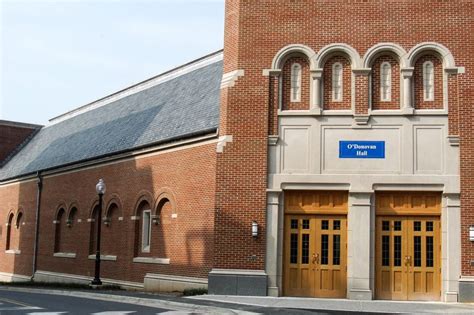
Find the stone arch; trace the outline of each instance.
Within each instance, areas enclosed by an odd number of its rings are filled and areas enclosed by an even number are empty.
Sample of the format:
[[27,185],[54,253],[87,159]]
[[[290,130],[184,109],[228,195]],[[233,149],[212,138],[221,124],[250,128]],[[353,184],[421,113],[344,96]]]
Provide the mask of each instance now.
[[309,47],[305,45],[299,44],[291,44],[280,49],[273,59],[272,64],[272,69],[282,69],[284,63],[287,57],[293,54],[298,53],[306,55],[310,64],[310,68],[311,70],[316,68],[317,54]]
[[410,67],[414,67],[416,61],[420,55],[426,52],[434,52],[438,53],[442,60],[443,64],[443,68],[452,68],[456,67],[454,58],[448,48],[441,44],[433,42],[425,42],[417,45],[412,48],[409,52],[407,58]]
[[111,207],[111,206],[115,204],[119,211],[119,217],[123,217],[124,213],[123,214],[123,209],[122,202],[118,194],[112,194],[110,198],[106,204],[104,217],[109,218],[109,211]]
[[362,62],[359,54],[354,48],[349,45],[342,43],[337,43],[335,44],[331,44],[324,47],[320,50],[318,56],[317,60],[316,65],[318,69],[322,69],[327,59],[339,51],[348,55],[351,62],[351,68],[353,69],[362,67]]
[[399,57],[399,61],[400,67],[408,67],[407,53],[404,48],[397,44],[393,43],[379,43],[369,48],[363,58],[363,68],[371,68],[372,63],[379,55],[383,53],[388,52],[392,53]]
[[157,194],[157,198],[155,200],[154,215],[157,216],[159,215],[159,211],[161,207],[165,202],[169,202],[171,206],[172,210],[172,213],[176,213],[177,206],[176,205],[176,199],[175,195],[171,189],[167,188],[164,188],[160,190],[161,191]]
[[145,201],[148,203],[151,209],[154,209],[154,204],[153,200],[154,200],[153,196],[150,192],[146,190],[143,190],[139,192],[137,200],[135,204],[134,209],[133,216],[137,216],[138,215],[138,211],[142,203]]

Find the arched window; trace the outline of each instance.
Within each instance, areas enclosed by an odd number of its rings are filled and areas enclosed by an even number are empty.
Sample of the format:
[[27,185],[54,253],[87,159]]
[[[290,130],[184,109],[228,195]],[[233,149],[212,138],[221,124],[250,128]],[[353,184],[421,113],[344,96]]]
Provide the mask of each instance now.
[[72,208],[71,209],[68,218],[66,222],[67,226],[71,229],[74,224],[75,216],[76,218],[77,209],[78,208],[74,207]]
[[391,77],[391,66],[389,62],[384,62],[381,64],[380,75],[380,91],[381,101],[391,101],[391,84],[392,86]]
[[333,64],[332,69],[332,98],[334,102],[341,102],[343,99],[342,95],[343,87],[343,68],[341,62],[337,62]]
[[22,212],[19,212],[17,216],[16,223],[16,229],[19,229],[21,227],[22,221],[22,216],[23,216]]
[[11,240],[12,228],[13,220],[14,216],[13,213],[11,213],[8,218],[7,225],[6,243],[6,250],[10,250],[11,244]]
[[424,101],[434,101],[434,67],[433,62],[429,61],[427,61],[423,63],[423,87]]
[[61,235],[62,224],[64,219],[65,213],[65,211],[62,207],[58,212],[56,218],[55,222],[54,220],[55,226],[55,232],[54,249],[54,253],[56,253],[61,252],[61,248],[62,244]]
[[99,216],[99,208],[97,204],[93,209],[91,216],[89,220],[90,222],[90,229],[89,250],[89,254],[95,254],[96,252],[97,247],[96,243],[97,231],[97,224]]
[[301,100],[301,82],[302,70],[301,65],[298,63],[294,63],[291,68],[291,102],[300,102]]

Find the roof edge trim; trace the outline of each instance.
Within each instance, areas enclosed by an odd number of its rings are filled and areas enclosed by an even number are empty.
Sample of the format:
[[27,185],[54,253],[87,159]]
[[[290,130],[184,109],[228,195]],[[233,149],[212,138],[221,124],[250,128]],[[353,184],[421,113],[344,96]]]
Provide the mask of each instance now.
[[125,88],[109,95],[60,115],[49,120],[49,124],[45,126],[45,128],[66,120],[81,114],[95,109],[113,102],[128,96],[139,92],[160,84],[186,74],[214,63],[223,60],[223,50],[219,50],[219,51],[212,53],[175,68],[143,81]]

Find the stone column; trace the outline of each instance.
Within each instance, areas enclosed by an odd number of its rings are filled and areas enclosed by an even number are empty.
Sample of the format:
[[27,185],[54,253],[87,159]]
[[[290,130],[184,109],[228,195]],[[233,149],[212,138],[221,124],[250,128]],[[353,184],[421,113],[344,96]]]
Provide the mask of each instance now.
[[402,110],[404,114],[410,114],[410,115],[414,113],[414,107],[412,103],[412,80],[414,69],[413,67],[408,67],[406,68],[402,68],[401,71],[403,78],[403,101]]
[[279,252],[281,235],[279,235],[280,227],[282,223],[280,219],[279,203],[281,191],[279,190],[267,190],[267,202],[266,225],[266,251],[265,268],[267,276],[267,294],[270,296],[280,296],[280,291],[281,277],[279,265],[280,254]]
[[442,269],[442,284],[443,300],[446,302],[458,302],[459,282],[459,277],[461,273],[461,241],[460,237],[461,233],[460,228],[461,224],[460,205],[460,198],[459,194],[445,194],[443,199],[442,218]]
[[374,223],[371,219],[372,215],[372,207],[371,203],[373,192],[350,192],[349,197],[348,230],[348,298],[356,300],[371,300],[373,297],[371,286],[373,275],[372,270],[374,265],[371,247],[372,247],[374,235]]
[[313,69],[315,70],[311,70],[312,86],[312,93],[311,100],[310,109],[313,114],[319,115],[322,113],[323,107],[322,109],[321,90],[321,83],[322,79],[323,69]]

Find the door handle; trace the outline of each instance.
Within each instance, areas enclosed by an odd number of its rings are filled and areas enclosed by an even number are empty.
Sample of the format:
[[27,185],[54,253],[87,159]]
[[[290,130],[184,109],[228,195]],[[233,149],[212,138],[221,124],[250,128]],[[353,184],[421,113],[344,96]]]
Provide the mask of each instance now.
[[411,256],[405,256],[405,265],[410,265],[411,267]]
[[312,259],[312,263],[315,264],[319,264],[319,252],[318,254],[314,254],[313,252]]

